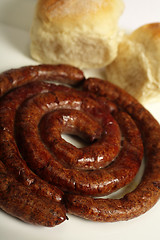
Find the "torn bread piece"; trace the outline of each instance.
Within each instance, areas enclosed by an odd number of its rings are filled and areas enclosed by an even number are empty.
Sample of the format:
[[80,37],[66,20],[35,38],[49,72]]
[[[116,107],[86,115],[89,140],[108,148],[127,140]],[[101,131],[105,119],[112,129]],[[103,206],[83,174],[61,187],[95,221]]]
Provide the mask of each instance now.
[[106,79],[111,82],[123,88],[142,103],[153,102],[160,98],[160,23],[151,23],[142,26],[130,34],[123,37],[122,41],[119,45],[118,54],[117,58],[108,66],[106,68]]

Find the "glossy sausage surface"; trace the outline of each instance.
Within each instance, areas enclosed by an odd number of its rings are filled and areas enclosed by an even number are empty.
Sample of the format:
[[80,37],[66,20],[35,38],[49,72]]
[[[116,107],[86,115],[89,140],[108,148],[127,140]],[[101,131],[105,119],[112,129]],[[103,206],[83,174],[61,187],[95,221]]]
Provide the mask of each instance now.
[[[70,66],[62,65],[53,66],[49,65],[41,65],[37,66],[30,66],[8,71],[0,75],[0,91],[2,96],[0,102],[0,159],[7,169],[1,187],[7,186],[7,179],[13,178],[16,185],[10,183],[13,192],[22,188],[21,200],[24,202],[25,191],[32,192],[35,199],[44,198],[46,202],[51,202],[57,206],[58,217],[47,225],[53,226],[65,220],[65,212],[64,203],[68,212],[88,219],[99,221],[110,221],[127,220],[143,213],[156,203],[159,197],[159,186],[160,176],[158,171],[160,158],[159,143],[160,139],[160,129],[159,125],[147,110],[128,94],[110,83],[97,79],[85,79],[83,73],[78,69]],[[143,156],[143,141],[147,163],[144,176],[138,188],[121,199],[95,199],[90,197],[107,195],[119,189],[132,181],[138,172]],[[1,208],[25,221],[30,222],[29,215],[33,214],[28,211],[27,219],[25,219],[26,212],[21,207],[21,214],[16,214],[13,210],[18,202],[16,197],[11,201],[1,201]],[[63,133],[76,135],[86,141],[88,146],[79,149],[67,142],[61,137]],[[81,85],[80,89],[48,83],[58,81],[75,85]],[[41,214],[35,218],[34,223],[47,226]],[[13,193],[5,191],[6,200]]]
[[101,96],[103,96],[112,101],[118,105],[124,110],[129,113],[136,122],[141,132],[144,144],[145,152],[145,170],[143,175],[141,181],[135,190],[127,194],[121,199],[93,199],[88,197],[84,198],[83,196],[73,195],[69,194],[66,198],[66,205],[70,213],[92,220],[97,221],[113,222],[115,221],[128,220],[138,216],[144,213],[154,206],[160,197],[160,125],[146,109],[132,97],[124,91],[108,82],[104,82],[99,79],[88,79],[85,83],[84,88]]
[[52,227],[63,222],[66,218],[65,212],[65,207],[60,203],[51,200],[47,198],[38,196],[34,193],[27,187],[20,183],[21,182],[16,181],[14,177],[8,173],[5,167],[1,161],[0,162],[0,208],[9,214],[26,222],[32,224],[45,226]]

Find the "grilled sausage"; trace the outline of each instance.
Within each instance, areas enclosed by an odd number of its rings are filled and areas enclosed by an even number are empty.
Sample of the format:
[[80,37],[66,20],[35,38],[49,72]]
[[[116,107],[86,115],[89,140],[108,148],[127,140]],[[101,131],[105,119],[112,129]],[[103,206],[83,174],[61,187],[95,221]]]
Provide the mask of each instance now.
[[67,84],[68,83],[71,85],[76,85],[83,81],[84,80],[84,76],[82,71],[77,68],[67,65],[61,65],[61,64],[53,66],[54,65],[41,64],[43,65],[32,66],[22,67],[17,69],[13,69],[6,71],[0,75],[0,96],[2,96],[9,90],[27,83],[29,82],[45,80],[45,81],[49,80],[56,81]]
[[[31,223],[30,215],[39,210],[29,209],[25,220],[24,199],[25,193],[28,199],[28,191],[33,194],[34,199],[44,198],[44,206],[47,201],[49,210],[51,202],[55,207],[55,213],[56,219],[48,223],[45,219],[45,213],[36,215],[34,223],[51,226],[55,225],[66,219],[65,214],[64,201],[68,212],[72,213],[85,218],[100,221],[111,221],[126,220],[147,211],[159,199],[159,175],[158,171],[159,165],[159,135],[160,129],[159,125],[149,113],[134,99],[122,90],[113,85],[98,79],[91,79],[85,80],[83,74],[79,69],[64,65],[53,66],[49,65],[41,65],[37,66],[31,66],[5,72],[0,75],[0,90],[1,94],[0,107],[0,159],[8,170],[2,177],[1,189],[12,189],[12,191],[4,190],[5,201],[1,194],[1,208],[23,220]],[[148,160],[146,170],[142,182],[137,189],[120,200],[102,199],[94,199],[90,197],[108,194],[119,189],[132,181],[140,167],[143,156],[143,141],[145,148],[145,153]],[[81,149],[77,148],[63,140],[61,134],[65,132],[76,135],[88,140],[90,145]],[[9,201],[9,197],[12,193],[16,195],[23,188],[21,196],[22,201],[16,214],[15,208],[19,198],[15,197],[13,201]],[[81,84],[82,89],[74,89],[66,86],[56,85],[47,81],[58,81],[74,85]],[[151,196],[151,200],[147,200],[147,193]],[[41,202],[36,208],[41,208]],[[157,158],[152,155],[154,151]],[[52,207],[51,213],[55,214]],[[153,131],[157,132],[153,137]],[[10,179],[14,180],[12,185]],[[141,199],[144,194],[144,201]]]
[[104,82],[99,79],[89,79],[85,82],[84,89],[95,93],[99,96],[103,96],[110,100],[111,100],[119,106],[124,110],[130,114],[140,128],[144,144],[145,150],[146,167],[145,168],[144,174],[138,187],[133,191],[127,194],[121,199],[93,199],[89,197],[85,197],[71,194],[66,195],[66,205],[68,212],[91,220],[111,222],[123,220],[128,220],[138,216],[144,213],[154,206],[158,200],[160,196],[160,125],[146,109],[132,97],[124,91],[116,86],[108,82]]
[[[56,133],[53,134],[54,138],[49,135],[50,127],[44,138],[51,137],[51,142],[49,143],[53,148],[53,153],[51,154],[41,141],[41,135],[39,135],[38,125],[44,115],[51,111],[52,116],[55,115],[55,111],[60,108],[70,109],[67,112],[71,114],[64,115],[66,111],[64,112],[63,119],[73,119],[72,111],[77,114],[77,111],[83,110],[83,101],[85,101],[85,97],[82,93],[72,89],[66,88],[66,91],[54,91],[54,94],[50,92],[37,95],[27,101],[18,109],[16,122],[15,123],[19,146],[21,153],[28,164],[33,171],[48,182],[57,186],[64,191],[70,191],[76,193],[81,193],[87,195],[102,195],[107,194],[125,185],[131,181],[136,174],[140,166],[143,154],[143,148],[139,132],[130,117],[123,113],[119,114],[123,119],[121,125],[130,135],[130,140],[124,142],[124,146],[114,164],[106,168],[95,169],[97,165],[102,167],[100,160],[103,159],[102,164],[106,165],[105,161],[111,156],[115,157],[117,153],[117,147],[119,151],[119,130],[117,126],[110,115],[102,115],[104,127],[104,131],[102,137],[95,143],[91,146],[87,147],[82,150],[76,149],[62,139],[60,135],[56,138]],[[85,114],[84,111],[78,119],[80,126],[82,123],[81,118],[84,118]],[[58,125],[55,123],[55,129],[59,128],[59,121],[62,125],[62,121],[58,118]],[[66,160],[63,166],[64,157],[69,156],[68,164]],[[89,129],[95,131],[92,121]],[[88,172],[88,168],[92,167],[96,170]],[[78,167],[74,168],[73,161],[76,161]],[[45,128],[49,128],[48,123],[45,124]],[[133,126],[135,131],[129,131]],[[109,141],[111,148],[111,149],[107,146]],[[87,108],[89,112],[89,101],[88,102]],[[134,147],[132,147],[132,140],[134,143]],[[113,146],[116,150],[114,153],[113,151]],[[116,141],[112,142],[112,137]],[[76,170],[81,167],[81,171]],[[82,171],[83,167],[87,170]],[[91,102],[93,107],[93,99]]]
[[5,167],[0,160],[0,208],[9,214],[31,224],[41,225],[44,226],[51,227],[61,223],[66,219],[65,211],[65,207],[60,203],[56,202],[44,197],[39,197],[28,188],[17,181],[15,179],[12,175],[8,173]]

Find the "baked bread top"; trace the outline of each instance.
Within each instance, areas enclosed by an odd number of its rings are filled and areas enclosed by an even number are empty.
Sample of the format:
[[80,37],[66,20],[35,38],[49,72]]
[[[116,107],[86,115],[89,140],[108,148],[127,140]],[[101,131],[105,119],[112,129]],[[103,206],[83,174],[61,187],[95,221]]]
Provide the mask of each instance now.
[[66,32],[69,27],[76,27],[76,28],[80,27],[81,29],[86,28],[91,31],[96,28],[96,30],[104,34],[106,33],[106,29],[111,29],[115,27],[114,25],[117,25],[117,21],[122,12],[124,6],[122,0],[64,0],[39,0],[37,6],[37,16],[43,21],[50,24],[54,24],[54,29],[57,25],[58,30],[66,28]]
[[118,21],[124,7],[123,0],[39,0],[37,3],[36,10],[31,31],[31,54],[33,58],[40,62],[45,63],[56,64],[60,63],[73,65],[82,68],[98,68],[103,67],[112,62],[115,58],[117,54],[117,48],[119,41],[119,35]]

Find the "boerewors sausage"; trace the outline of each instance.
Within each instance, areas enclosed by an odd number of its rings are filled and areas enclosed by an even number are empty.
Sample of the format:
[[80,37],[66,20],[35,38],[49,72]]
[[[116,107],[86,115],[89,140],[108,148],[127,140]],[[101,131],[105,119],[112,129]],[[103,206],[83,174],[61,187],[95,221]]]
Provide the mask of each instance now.
[[60,203],[56,202],[44,197],[39,197],[28,188],[17,181],[15,179],[12,175],[8,173],[5,167],[0,160],[0,205],[3,210],[9,214],[18,218],[26,222],[38,225],[49,226],[54,226],[63,222],[66,218],[65,211],[65,207]]
[[127,220],[138,216],[144,213],[152,207],[158,200],[160,196],[160,125],[145,108],[132,97],[124,91],[116,86],[112,85],[111,83],[105,82],[99,79],[95,79],[91,78],[93,79],[88,79],[85,83],[84,88],[91,92],[95,93],[99,96],[104,96],[118,105],[124,110],[129,113],[136,122],[140,129],[144,143],[146,164],[144,174],[140,183],[136,189],[130,193],[126,194],[123,198],[119,199],[93,199],[88,197],[86,198],[76,195],[67,195],[67,207],[69,212],[86,218],[98,221],[115,222],[113,221]]
[[[160,194],[159,187],[159,181],[160,177],[157,169],[160,163],[160,152],[158,143],[160,139],[160,127],[156,121],[138,102],[125,92],[110,83],[97,79],[85,79],[83,74],[79,69],[64,65],[41,65],[25,67],[5,72],[0,75],[0,90],[1,94],[0,105],[0,159],[6,167],[2,165],[6,172],[1,177],[2,181],[1,188],[12,189],[12,191],[4,191],[5,200],[13,193],[13,201],[4,201],[1,194],[0,208],[25,221],[46,226],[53,226],[67,219],[65,211],[89,219],[100,221],[110,221],[127,220],[147,211],[158,199]],[[139,170],[143,156],[143,147],[145,147],[145,155],[147,162],[145,174],[138,188],[121,199],[95,199],[90,196],[103,196],[119,189],[132,181]],[[26,204],[25,193],[28,199],[28,192],[33,194],[31,202],[41,198],[45,199],[42,203],[48,202],[48,210],[39,211],[33,208],[29,211],[27,206],[25,210],[22,203]],[[78,136],[87,142],[88,146],[79,149],[62,139],[62,133],[72,134]],[[55,207],[55,219],[51,217],[51,221],[44,220],[46,211],[54,212],[53,207],[50,211],[50,203],[59,207]],[[80,86],[78,89],[51,83],[53,80]],[[18,200],[15,193],[19,191],[23,189],[20,199],[21,203],[18,211],[14,211]],[[37,212],[32,222],[29,216],[33,214]],[[11,185],[10,177],[14,183]],[[148,200],[147,193],[151,196]],[[39,203],[36,208],[41,208]],[[155,129],[156,134],[152,134]]]

